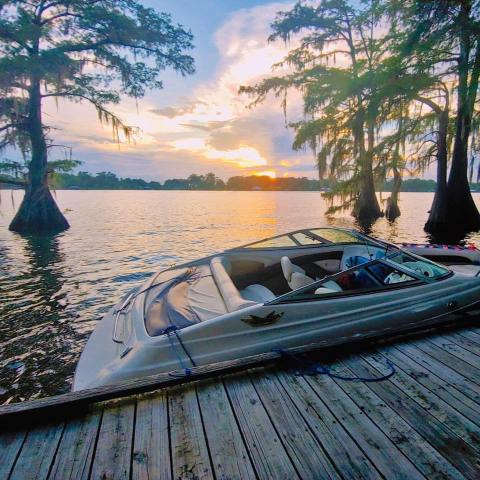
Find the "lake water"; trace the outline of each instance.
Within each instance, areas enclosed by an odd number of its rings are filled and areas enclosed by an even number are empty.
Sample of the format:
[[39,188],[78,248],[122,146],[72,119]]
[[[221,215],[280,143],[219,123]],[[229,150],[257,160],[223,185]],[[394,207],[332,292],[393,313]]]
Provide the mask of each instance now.
[[[332,225],[346,227],[356,226],[347,214],[329,220],[323,215],[327,207],[318,192],[205,192],[179,191],[57,191],[57,201],[71,224],[71,229],[57,236],[40,238],[23,237],[8,231],[8,225],[23,192],[2,190],[1,195],[0,220],[0,404],[21,401],[65,392],[70,389],[75,366],[86,340],[100,318],[125,292],[142,282],[155,271],[170,264],[200,257],[238,245],[298,228]],[[382,218],[373,225],[371,234],[394,242],[422,242],[428,240],[422,229],[433,197],[432,193],[403,193],[401,199],[402,216],[393,224]],[[480,234],[473,234],[465,240],[480,244]],[[480,206],[480,194],[475,194],[476,201]]]

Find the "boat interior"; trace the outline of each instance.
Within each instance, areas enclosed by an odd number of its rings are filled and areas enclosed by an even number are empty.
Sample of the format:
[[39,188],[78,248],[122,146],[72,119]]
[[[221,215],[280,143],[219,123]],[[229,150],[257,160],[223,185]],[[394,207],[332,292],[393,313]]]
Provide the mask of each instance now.
[[[208,264],[202,264],[178,273],[181,281],[175,281],[161,291],[150,305],[145,319],[147,330],[151,336],[163,334],[169,326],[174,325],[180,328],[258,304],[262,304],[273,300],[277,297],[347,269],[357,264],[358,258],[372,259],[385,253],[384,248],[362,244],[330,245],[320,249],[299,249],[272,251],[230,251],[210,259]],[[343,290],[336,282],[330,281],[318,293],[329,293]]]
[[[384,262],[350,271],[351,267],[385,256],[389,252],[402,252],[393,246],[349,230],[330,228],[321,228],[292,232],[256,242],[226,251],[222,254],[192,263],[190,267],[170,271],[171,281],[162,280],[159,284],[167,284],[154,293],[145,316],[146,329],[151,336],[163,334],[169,328],[181,328],[248,307],[269,302],[280,296],[299,289],[332,275],[348,270],[343,274],[312,287],[314,296],[349,291],[371,290],[402,282],[421,282],[422,277],[439,277],[449,272],[441,267],[406,253],[399,253],[395,262],[419,273],[420,277],[397,270]],[[444,263],[453,264],[461,254],[455,251],[443,251],[423,249],[420,254],[429,257],[445,255]],[[450,267],[456,269],[467,269],[469,274],[476,274],[479,268],[467,263]]]

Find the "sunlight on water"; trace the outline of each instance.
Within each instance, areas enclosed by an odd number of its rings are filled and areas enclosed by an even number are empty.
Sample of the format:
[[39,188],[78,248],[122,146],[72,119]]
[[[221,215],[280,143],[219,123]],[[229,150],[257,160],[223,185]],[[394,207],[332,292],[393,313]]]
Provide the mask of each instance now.
[[[326,205],[318,192],[225,192],[159,191],[59,191],[56,196],[72,227],[69,231],[52,238],[30,238],[11,233],[7,229],[14,212],[9,191],[1,191],[0,240],[0,403],[18,401],[61,393],[69,390],[76,362],[89,335],[102,315],[127,291],[142,282],[155,271],[171,264],[205,256],[218,251],[294,229],[330,225],[354,227],[353,220],[347,215],[331,219],[324,218]],[[393,225],[381,218],[372,228],[372,235],[395,242],[424,242],[426,238],[423,227],[432,198],[430,193],[403,193],[401,201],[402,216]],[[22,193],[16,190],[13,194],[15,205],[19,204]],[[480,237],[477,233],[466,240],[480,243]]]

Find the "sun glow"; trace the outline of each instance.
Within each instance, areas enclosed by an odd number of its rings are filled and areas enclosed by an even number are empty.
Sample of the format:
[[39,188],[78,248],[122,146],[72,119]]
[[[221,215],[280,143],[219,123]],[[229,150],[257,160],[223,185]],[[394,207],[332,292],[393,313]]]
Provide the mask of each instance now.
[[275,171],[273,170],[266,170],[268,171],[254,172],[253,175],[258,176],[267,176],[271,178],[276,178],[277,175]]

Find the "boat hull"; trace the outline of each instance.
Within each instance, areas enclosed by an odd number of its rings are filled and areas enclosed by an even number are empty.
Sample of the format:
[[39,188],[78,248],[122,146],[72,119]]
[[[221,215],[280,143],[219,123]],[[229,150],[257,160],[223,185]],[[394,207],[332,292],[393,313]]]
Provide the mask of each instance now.
[[144,306],[139,297],[127,314],[121,316],[121,325],[118,329],[124,339],[121,343],[112,341],[112,333],[115,329],[115,307],[106,315],[88,341],[77,367],[73,389],[77,390],[122,382],[163,372],[169,372],[264,353],[276,349],[284,349],[314,344],[320,347],[344,344],[356,340],[387,335],[448,321],[451,316],[460,312],[477,308],[480,297],[480,278],[454,273],[451,277],[433,284],[365,295],[353,295],[338,299],[324,299],[312,302],[267,304],[248,307],[178,331],[154,337],[147,335],[143,316]]

